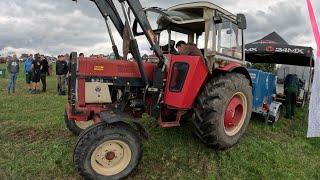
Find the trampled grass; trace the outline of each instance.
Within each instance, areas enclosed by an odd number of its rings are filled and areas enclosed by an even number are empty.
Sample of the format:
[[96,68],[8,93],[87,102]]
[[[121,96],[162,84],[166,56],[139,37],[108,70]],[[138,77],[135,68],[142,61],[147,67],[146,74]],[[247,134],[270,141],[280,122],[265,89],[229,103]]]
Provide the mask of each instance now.
[[[144,142],[144,155],[142,161],[137,170],[128,179],[320,179],[320,144],[319,139],[306,139],[307,119],[307,108],[299,109],[297,115],[294,120],[283,119],[273,126],[267,126],[258,118],[253,118],[245,135],[237,145],[230,149],[223,151],[217,151],[207,148],[191,134],[192,126],[188,121],[178,128],[164,129],[157,127],[154,119],[145,117],[141,120],[150,132],[151,136],[150,140]],[[63,119],[64,107],[66,103],[66,97],[57,96],[55,90],[55,76],[48,77],[48,92],[44,94],[34,95],[26,93],[23,73],[21,73],[17,83],[18,87],[16,95],[7,95],[6,90],[7,78],[0,78],[0,179],[81,179],[74,168],[72,160],[72,154],[76,139],[65,127]]]

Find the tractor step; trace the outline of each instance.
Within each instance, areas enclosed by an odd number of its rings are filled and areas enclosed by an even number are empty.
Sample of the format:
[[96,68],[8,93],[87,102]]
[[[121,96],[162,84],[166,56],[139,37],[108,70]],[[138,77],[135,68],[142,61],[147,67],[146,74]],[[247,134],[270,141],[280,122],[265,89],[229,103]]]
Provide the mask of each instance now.
[[186,112],[182,110],[178,110],[177,112],[175,121],[164,122],[162,117],[160,112],[160,115],[157,122],[158,122],[158,125],[163,128],[179,127],[180,126],[180,122],[181,118],[185,113]]
[[173,122],[160,122],[158,121],[159,126],[163,128],[164,128],[179,127],[180,125],[180,123],[175,121]]

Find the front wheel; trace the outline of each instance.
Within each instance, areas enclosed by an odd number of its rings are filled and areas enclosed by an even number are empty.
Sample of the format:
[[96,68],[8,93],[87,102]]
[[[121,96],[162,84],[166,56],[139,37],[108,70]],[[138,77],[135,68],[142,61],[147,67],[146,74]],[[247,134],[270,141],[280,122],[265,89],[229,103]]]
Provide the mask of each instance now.
[[74,151],[74,163],[80,174],[87,179],[121,179],[127,177],[138,165],[142,157],[142,146],[140,138],[136,131],[128,125],[121,123],[109,125],[103,122],[92,126],[81,133]]
[[248,79],[244,75],[236,73],[229,73],[224,75],[220,75],[214,78],[205,85],[202,92],[198,96],[195,109],[196,118],[194,119],[195,133],[206,145],[220,149],[228,148],[236,144],[244,133],[250,121],[252,109],[252,88]]

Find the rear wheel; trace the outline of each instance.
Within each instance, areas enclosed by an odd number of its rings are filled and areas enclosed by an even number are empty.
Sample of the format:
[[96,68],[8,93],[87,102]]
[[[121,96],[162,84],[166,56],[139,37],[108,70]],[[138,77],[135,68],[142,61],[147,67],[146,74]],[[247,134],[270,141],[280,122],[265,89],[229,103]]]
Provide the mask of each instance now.
[[252,89],[249,81],[244,75],[236,73],[229,73],[214,78],[206,84],[203,90],[200,94],[197,99],[195,111],[196,116],[194,120],[195,129],[195,133],[207,146],[223,149],[230,147],[238,142],[240,138],[244,133],[250,121],[252,108]]
[[138,165],[142,156],[142,146],[140,138],[136,131],[128,125],[121,123],[109,125],[103,122],[92,126],[81,133],[74,151],[74,163],[79,172],[85,179],[121,179],[129,175]]
[[93,120],[83,121],[77,121],[69,119],[68,120],[67,112],[65,112],[64,118],[66,126],[73,134],[78,135],[84,130],[88,128],[89,127],[94,124]]

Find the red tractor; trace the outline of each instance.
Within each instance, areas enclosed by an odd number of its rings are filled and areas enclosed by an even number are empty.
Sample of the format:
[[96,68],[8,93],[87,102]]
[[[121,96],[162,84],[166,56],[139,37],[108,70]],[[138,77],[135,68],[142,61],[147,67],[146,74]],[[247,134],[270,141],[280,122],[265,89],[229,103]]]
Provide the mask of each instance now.
[[[125,21],[123,24],[113,0],[93,0],[106,20],[109,29],[108,21],[110,18],[115,27],[122,37],[125,44],[130,44],[129,49],[135,61],[130,61],[120,58],[111,31],[109,31],[114,52],[118,60],[110,60],[103,58],[77,58],[77,53],[72,53],[70,59],[70,75],[68,101],[66,108],[66,123],[69,129],[78,135],[81,131],[74,152],[74,163],[81,175],[89,179],[120,179],[129,175],[138,165],[142,157],[142,150],[141,137],[148,137],[148,130],[136,119],[146,112],[151,116],[156,118],[159,126],[164,128],[177,127],[186,115],[194,114],[193,122],[194,126],[194,132],[202,142],[210,147],[221,149],[228,148],[236,144],[247,128],[251,116],[252,104],[252,88],[249,73],[245,68],[243,31],[246,27],[246,20],[243,14],[234,15],[222,8],[207,2],[198,2],[177,5],[166,10],[158,8],[143,8],[138,0],[119,0]],[[201,48],[204,57],[187,55],[179,55],[174,52],[172,33],[179,33],[186,36],[188,43]],[[154,53],[146,60],[142,60],[136,38],[143,35],[146,37]],[[148,19],[148,13],[158,13],[157,29],[152,29]],[[168,46],[160,46],[159,42],[162,37],[167,37]],[[133,14],[134,20],[131,26],[129,10]]]

